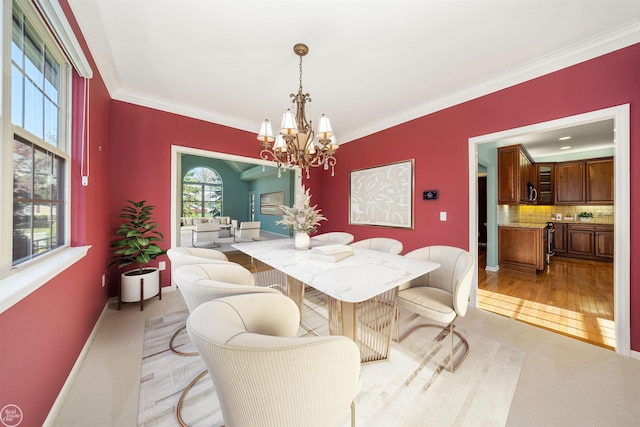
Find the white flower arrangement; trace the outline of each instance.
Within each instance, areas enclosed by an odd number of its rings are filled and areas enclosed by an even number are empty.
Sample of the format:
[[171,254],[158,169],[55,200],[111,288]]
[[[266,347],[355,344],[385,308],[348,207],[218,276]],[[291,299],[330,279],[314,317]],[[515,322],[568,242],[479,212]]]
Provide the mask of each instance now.
[[317,209],[317,205],[310,206],[310,201],[311,197],[308,190],[303,187],[303,191],[297,198],[296,203],[291,207],[280,205],[280,207],[284,212],[283,219],[275,223],[283,225],[288,227],[296,233],[304,233],[308,234],[315,231],[320,221],[327,219],[320,213],[320,209]]

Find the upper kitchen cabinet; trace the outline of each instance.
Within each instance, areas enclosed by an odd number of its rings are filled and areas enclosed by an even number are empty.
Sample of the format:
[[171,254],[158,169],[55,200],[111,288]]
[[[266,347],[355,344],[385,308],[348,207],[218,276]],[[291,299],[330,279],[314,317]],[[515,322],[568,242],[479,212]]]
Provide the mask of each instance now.
[[554,182],[555,186],[554,199],[554,204],[559,205],[572,205],[585,203],[585,161],[577,161],[575,162],[563,162],[555,164],[554,173]]
[[575,205],[579,204],[610,205],[614,204],[614,182],[613,157],[597,159],[591,159],[583,161],[561,162],[556,164],[554,169],[554,205]]
[[553,205],[554,201],[554,191],[553,175],[555,164],[553,163],[536,163],[537,181],[537,190],[538,192],[537,205]]
[[586,195],[588,204],[603,205],[614,205],[614,163],[613,158],[606,158],[602,159],[586,160]]
[[525,204],[533,202],[529,189],[535,181],[535,167],[532,159],[524,147],[520,145],[512,145],[498,148],[498,204],[509,204],[514,205],[523,203]]

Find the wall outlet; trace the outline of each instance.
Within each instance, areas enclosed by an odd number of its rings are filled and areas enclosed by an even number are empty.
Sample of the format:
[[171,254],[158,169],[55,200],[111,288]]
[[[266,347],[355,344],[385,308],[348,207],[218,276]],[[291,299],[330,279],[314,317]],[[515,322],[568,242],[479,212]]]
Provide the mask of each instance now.
[[446,221],[447,219],[447,213],[445,212],[440,212],[440,221]]
[[166,263],[165,261],[161,261],[160,263],[159,261],[159,267],[158,267],[160,271],[162,271],[166,269]]
[[101,281],[102,287],[104,287],[106,282],[105,274],[103,274],[102,277]]

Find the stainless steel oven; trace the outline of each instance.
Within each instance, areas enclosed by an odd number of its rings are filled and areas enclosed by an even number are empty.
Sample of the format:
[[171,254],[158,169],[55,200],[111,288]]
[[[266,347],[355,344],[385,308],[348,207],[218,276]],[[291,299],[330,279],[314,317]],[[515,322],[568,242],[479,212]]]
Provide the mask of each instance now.
[[555,227],[553,222],[547,222],[545,228],[545,237],[544,235],[545,242],[545,246],[546,264],[549,265],[550,263],[550,258],[554,255],[553,246],[553,234],[555,231]]

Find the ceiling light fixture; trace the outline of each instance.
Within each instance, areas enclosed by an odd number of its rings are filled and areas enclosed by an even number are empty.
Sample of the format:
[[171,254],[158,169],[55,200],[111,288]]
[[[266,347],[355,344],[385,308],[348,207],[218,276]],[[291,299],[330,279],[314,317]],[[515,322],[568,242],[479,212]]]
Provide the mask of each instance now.
[[331,169],[331,173],[333,177],[336,160],[334,155],[338,147],[329,119],[323,113],[319,120],[317,131],[318,138],[316,141],[312,121],[307,122],[305,110],[305,102],[311,102],[310,93],[302,93],[302,57],[308,53],[309,49],[305,44],[299,43],[293,47],[295,54],[299,56],[299,89],[297,94],[290,94],[295,112],[295,117],[290,108],[284,113],[279,134],[274,138],[271,124],[268,119],[262,123],[257,138],[263,148],[259,156],[264,160],[272,160],[280,170],[285,167],[297,166],[305,170],[307,179],[309,178],[309,168],[323,166],[325,170]]
[[571,139],[571,136],[563,136],[565,137],[560,137],[559,140],[562,141],[566,140]]
[[560,150],[566,150],[571,148],[571,146],[563,146],[565,147],[561,147]]

